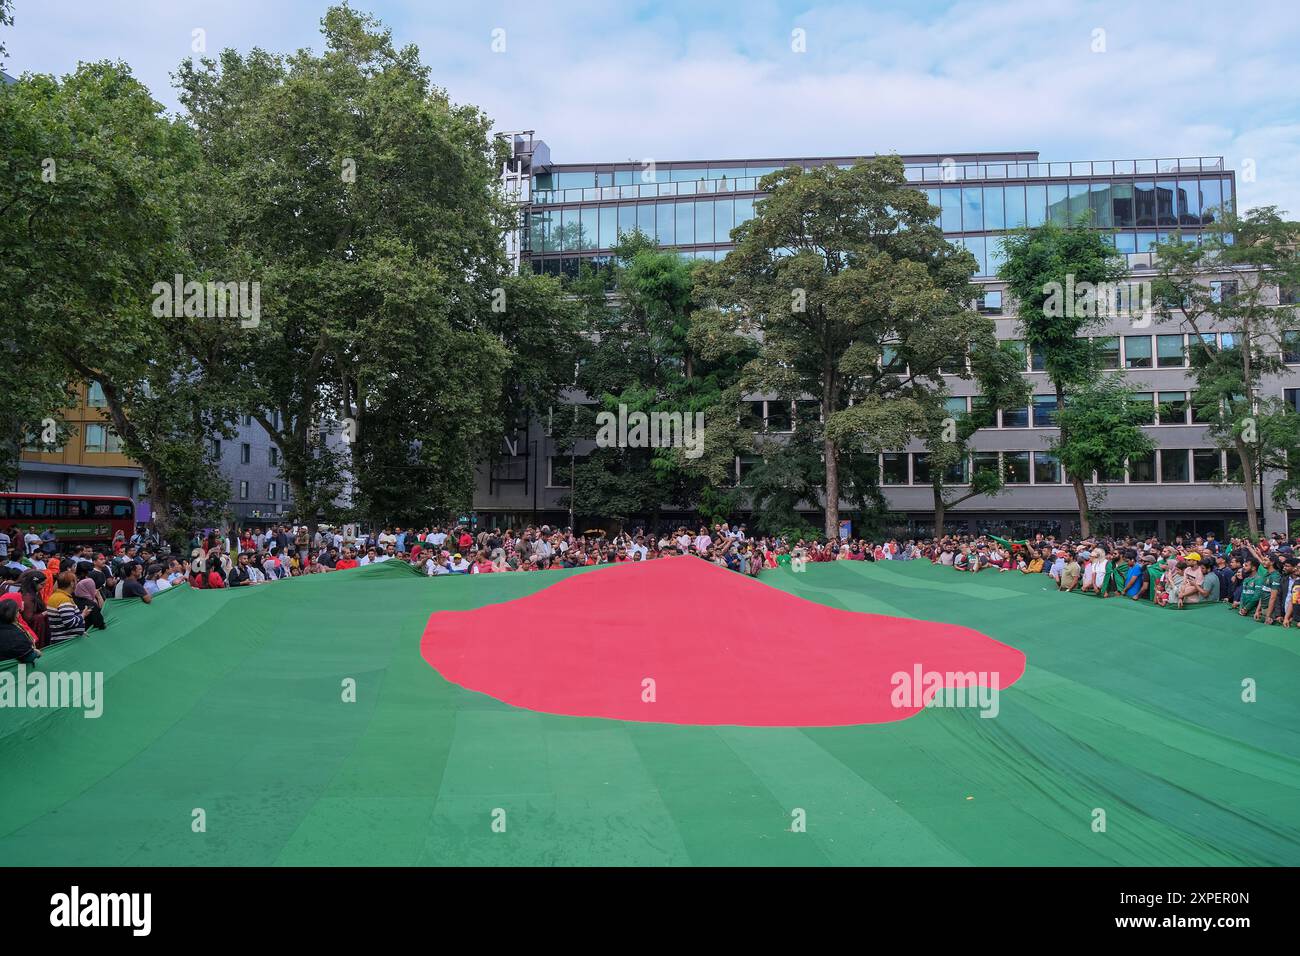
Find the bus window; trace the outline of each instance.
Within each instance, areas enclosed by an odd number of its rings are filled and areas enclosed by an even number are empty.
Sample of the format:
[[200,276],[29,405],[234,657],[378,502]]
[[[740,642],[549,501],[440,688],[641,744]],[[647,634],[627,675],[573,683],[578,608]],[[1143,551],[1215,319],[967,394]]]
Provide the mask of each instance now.
[[33,503],[31,498],[15,498],[8,500],[9,508],[8,513],[10,517],[31,517],[33,513]]
[[62,499],[42,498],[36,498],[34,501],[34,515],[40,517],[61,517],[63,514],[63,506],[65,503]]
[[66,506],[65,517],[84,517],[90,515],[90,505],[88,501],[79,499],[73,499],[64,501]]
[[133,505],[131,502],[113,503],[112,510],[112,516],[116,518],[131,518],[134,514]]

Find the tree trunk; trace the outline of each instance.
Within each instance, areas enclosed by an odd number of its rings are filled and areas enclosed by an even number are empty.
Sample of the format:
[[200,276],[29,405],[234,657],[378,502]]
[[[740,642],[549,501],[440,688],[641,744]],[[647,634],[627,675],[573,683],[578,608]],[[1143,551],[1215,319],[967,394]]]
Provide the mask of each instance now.
[[1088,510],[1088,503],[1085,485],[1082,478],[1075,476],[1070,476],[1075,491],[1079,513],[1081,538],[1088,538],[1091,532]]
[[1248,519],[1248,526],[1252,536],[1258,538],[1260,531],[1259,515],[1255,497],[1255,484],[1256,468],[1254,458],[1247,443],[1239,435],[1233,440],[1241,463],[1242,476]]
[[937,482],[932,485],[934,501],[934,521],[933,538],[937,540],[943,538],[945,529],[946,507],[943,497],[941,485]]
[[828,541],[834,541],[838,536],[839,512],[838,506],[839,494],[838,453],[833,441],[829,438],[824,438],[825,476],[825,533]]

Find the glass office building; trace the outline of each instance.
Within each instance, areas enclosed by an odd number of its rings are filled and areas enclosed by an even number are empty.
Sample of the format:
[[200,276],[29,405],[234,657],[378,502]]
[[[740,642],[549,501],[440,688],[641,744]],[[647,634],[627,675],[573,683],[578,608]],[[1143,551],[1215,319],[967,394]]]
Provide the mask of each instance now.
[[[1234,202],[1234,178],[1220,157],[1043,162],[1033,152],[938,156],[904,156],[906,175],[940,212],[935,220],[952,242],[970,250],[979,264],[977,276],[994,276],[1002,260],[999,238],[1014,229],[1055,221],[1065,223],[1089,212],[1096,227],[1113,233],[1118,251],[1142,254],[1177,230],[1194,232],[1213,221],[1218,210]],[[522,242],[525,260],[537,272],[575,275],[582,259],[603,260],[621,236],[636,229],[692,258],[718,259],[731,249],[730,230],[752,216],[762,177],[785,167],[851,166],[853,157],[795,158],[750,160],[556,165],[532,172]]]
[[[1052,221],[1071,222],[1085,212],[1127,257],[1135,280],[1152,276],[1150,248],[1175,234],[1194,236],[1236,203],[1235,176],[1220,156],[1047,162],[1034,152],[903,156],[907,179],[927,195],[946,238],[974,254],[981,310],[993,317],[1000,339],[1018,341],[1018,322],[1003,306],[1003,289],[995,275],[1002,261],[1001,239],[1011,230]],[[520,209],[518,233],[512,238],[520,267],[555,276],[576,276],[583,260],[600,267],[621,236],[636,229],[690,258],[721,259],[732,247],[730,231],[753,215],[762,176],[785,167],[851,166],[855,157],[798,157],[638,163],[552,164],[547,147],[530,136],[515,138],[515,197]],[[1116,319],[1094,330],[1109,367],[1128,376],[1137,399],[1152,404],[1151,434],[1159,447],[1149,460],[1130,462],[1120,475],[1093,475],[1090,483],[1103,500],[1101,522],[1120,534],[1225,533],[1230,522],[1246,522],[1241,488],[1218,486],[1214,481],[1235,467],[1233,456],[1214,447],[1192,409],[1188,335],[1174,323],[1137,329],[1130,319]],[[1025,353],[1025,373],[1034,393],[1026,408],[1000,410],[994,427],[983,429],[972,439],[973,455],[950,479],[958,487],[980,468],[999,468],[1008,487],[1002,495],[968,500],[947,516],[949,530],[1015,529],[1067,532],[1078,523],[1073,491],[1047,446],[1054,433],[1055,398],[1040,356]],[[568,479],[543,422],[512,438],[508,452],[481,470],[475,509],[488,520],[564,522]],[[881,486],[901,523],[922,534],[933,521],[933,501],[925,450],[916,444],[880,455]],[[757,431],[776,436],[789,432],[794,417],[790,403],[771,395],[748,395],[744,415]],[[1264,388],[1300,406],[1300,336],[1282,357],[1292,368]],[[970,380],[951,378],[953,412],[960,413],[981,400]],[[1288,518],[1265,501],[1264,513],[1270,530],[1281,529]],[[743,485],[749,461],[736,461],[736,481]]]

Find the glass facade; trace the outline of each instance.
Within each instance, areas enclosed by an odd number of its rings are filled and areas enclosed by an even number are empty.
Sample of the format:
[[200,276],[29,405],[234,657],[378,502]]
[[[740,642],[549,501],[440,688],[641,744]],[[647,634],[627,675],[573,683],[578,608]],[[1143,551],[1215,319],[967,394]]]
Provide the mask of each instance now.
[[[946,164],[905,159],[906,177],[924,191],[946,236],[975,256],[977,277],[995,275],[1004,258],[999,237],[1008,231],[1052,221],[1064,224],[1084,218],[1093,226],[1113,232],[1117,251],[1140,254],[1180,229],[1197,230],[1215,221],[1234,200],[1233,181],[1219,157],[1189,159],[973,163]],[[762,177],[785,167],[850,166],[849,160],[803,159],[778,161],[643,165],[626,164],[577,170],[560,169],[535,175],[526,233],[529,256],[537,271],[574,274],[577,265],[546,261],[562,254],[587,256],[612,249],[622,236],[636,227],[662,245],[694,258],[720,259],[732,242],[731,229],[753,217]]]

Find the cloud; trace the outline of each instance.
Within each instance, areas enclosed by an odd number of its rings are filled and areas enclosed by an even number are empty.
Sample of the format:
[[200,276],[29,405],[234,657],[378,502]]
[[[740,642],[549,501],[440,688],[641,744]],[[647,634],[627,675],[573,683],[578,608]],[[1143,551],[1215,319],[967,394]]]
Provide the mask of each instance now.
[[[1277,204],[1300,216],[1300,139],[1293,74],[1300,27],[1287,2],[1260,2],[1239,13],[1202,0],[1169,7],[1121,0],[999,0],[965,3],[704,4],[682,0],[525,4],[512,0],[467,4],[396,2],[355,3],[386,21],[399,44],[413,42],[455,100],[480,105],[501,129],[533,129],[549,143],[557,162],[841,155],[890,150],[916,153],[1036,149],[1052,160],[1221,156],[1235,169],[1252,159],[1256,179],[1238,182],[1243,205]],[[122,13],[85,0],[18,1],[17,23],[7,38],[9,70],[69,71],[79,59],[124,58],[165,104],[176,106],[167,75],[189,51],[192,28],[204,27],[210,52],[226,46],[287,51],[306,44],[320,49],[318,25],[325,3],[233,1],[215,9],[201,2],[149,2]],[[805,30],[807,53],[791,50],[791,30]],[[505,52],[492,52],[492,30],[505,29]]]

